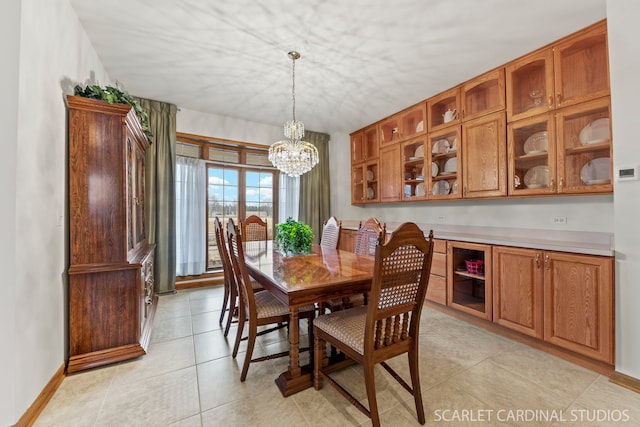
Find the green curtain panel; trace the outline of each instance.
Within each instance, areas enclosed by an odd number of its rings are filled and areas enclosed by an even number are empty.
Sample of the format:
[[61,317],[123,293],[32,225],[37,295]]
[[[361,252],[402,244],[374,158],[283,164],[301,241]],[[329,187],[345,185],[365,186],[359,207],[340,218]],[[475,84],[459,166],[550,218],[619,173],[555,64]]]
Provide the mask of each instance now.
[[299,219],[310,226],[314,232],[314,243],[318,243],[321,235],[323,222],[329,218],[331,210],[330,205],[329,144],[330,137],[328,134],[310,131],[306,131],[303,140],[311,143],[318,149],[319,157],[319,163],[310,171],[304,174],[300,178],[300,188]]
[[177,109],[176,105],[156,101],[138,98],[137,100],[149,115],[150,130],[153,134],[151,148],[147,151],[146,168],[146,190],[148,225],[148,239],[150,244],[156,244],[155,263],[155,290],[158,294],[175,292],[176,263],[175,195],[175,157],[176,135],[176,117]]

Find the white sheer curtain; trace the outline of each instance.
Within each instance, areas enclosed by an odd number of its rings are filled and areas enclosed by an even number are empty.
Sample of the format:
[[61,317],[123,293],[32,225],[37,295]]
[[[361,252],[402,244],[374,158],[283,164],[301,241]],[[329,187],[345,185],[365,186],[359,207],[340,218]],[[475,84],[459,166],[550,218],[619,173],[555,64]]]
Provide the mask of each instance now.
[[198,159],[176,156],[176,163],[176,272],[177,276],[194,275],[203,274],[206,270],[206,171],[204,162]]
[[299,209],[300,185],[300,177],[291,177],[281,172],[279,180],[279,223],[285,222],[290,217],[298,221]]

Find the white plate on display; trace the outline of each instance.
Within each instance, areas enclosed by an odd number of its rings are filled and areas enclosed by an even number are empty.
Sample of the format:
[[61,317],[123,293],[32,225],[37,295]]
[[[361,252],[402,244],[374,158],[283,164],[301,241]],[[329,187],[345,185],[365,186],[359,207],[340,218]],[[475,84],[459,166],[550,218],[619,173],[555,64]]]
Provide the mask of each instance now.
[[589,145],[607,141],[610,139],[609,122],[609,118],[603,118],[592,121],[580,131],[579,138],[582,145]]
[[446,180],[442,180],[435,183],[434,184],[432,188],[432,194],[435,195],[445,195],[449,194],[450,189],[450,185],[448,181]]
[[417,133],[422,132],[424,129],[424,123],[422,120],[417,124],[416,131]]
[[432,171],[431,175],[432,177],[436,177],[438,175],[439,169],[438,165],[434,162],[432,162],[431,173]]
[[523,146],[524,154],[531,154],[545,152],[548,150],[548,131],[542,131],[533,134],[528,137]]
[[443,173],[451,174],[452,173],[456,173],[457,171],[457,158],[454,157],[449,159],[445,162],[444,167]]
[[544,165],[540,165],[532,168],[527,171],[524,177],[524,181],[525,185],[529,188],[541,188],[548,187],[549,183],[549,170],[548,166]]
[[414,157],[419,158],[424,158],[424,147],[425,146],[421,145],[417,147],[414,154]]
[[368,187],[367,190],[367,195],[368,199],[373,199],[374,197],[374,191],[372,187]]
[[456,180],[455,179],[451,188],[451,192],[454,194],[457,194],[458,190],[458,181]]
[[425,196],[424,184],[422,183],[421,183],[417,185],[416,188],[415,192],[416,196],[422,197]]
[[432,150],[432,154],[439,154],[448,152],[450,145],[449,141],[446,139],[438,139],[433,145]]
[[373,181],[374,179],[374,175],[372,170],[367,170],[367,181]]
[[610,157],[602,157],[600,158],[596,158],[588,162],[582,167],[580,175],[582,181],[587,185],[607,184],[610,183]]

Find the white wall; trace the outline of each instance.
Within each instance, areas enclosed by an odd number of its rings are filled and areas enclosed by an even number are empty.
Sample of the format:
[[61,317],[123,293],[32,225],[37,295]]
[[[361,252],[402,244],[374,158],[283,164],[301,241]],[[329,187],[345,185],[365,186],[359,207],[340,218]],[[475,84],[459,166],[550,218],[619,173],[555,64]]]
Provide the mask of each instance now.
[[197,135],[243,142],[249,142],[258,144],[269,145],[278,140],[284,139],[283,130],[283,126],[277,126],[269,125],[195,111],[181,108],[178,112],[176,120],[177,131]]
[[[611,71],[612,119],[614,146],[614,167],[640,166],[640,136],[638,132],[638,122],[640,91],[638,72],[640,68],[640,50],[637,45],[640,38],[640,28],[637,21],[640,14],[640,3],[635,0],[607,0],[607,7],[610,67]],[[640,311],[638,307],[640,300],[640,227],[638,221],[638,215],[640,211],[640,181],[615,182],[614,213],[616,252],[616,371],[640,379]]]
[[2,60],[0,71],[0,126],[3,131],[2,155],[0,157],[0,191],[2,201],[0,205],[0,270],[2,274],[2,298],[0,298],[0,337],[3,343],[0,350],[0,365],[3,371],[0,383],[0,425],[5,426],[13,424],[19,417],[16,411],[14,393],[15,385],[20,379],[14,369],[14,361],[17,355],[13,347],[17,335],[15,323],[16,301],[15,297],[16,279],[15,244],[16,238],[15,221],[16,171],[18,87],[19,69],[20,5],[20,0],[5,0],[0,8],[0,56]]
[[[65,360],[68,346],[67,325],[67,291],[66,270],[68,265],[67,246],[68,227],[64,221],[67,202],[66,159],[67,155],[66,110],[64,95],[72,93],[73,84],[86,82],[93,73],[101,85],[111,82],[68,0],[21,0],[22,10],[20,24],[20,74],[18,86],[17,135],[11,142],[15,141],[15,229],[9,235],[15,251],[15,279],[8,284],[15,294],[12,302],[15,328],[10,345],[13,361],[10,365],[3,365],[14,377],[11,391],[14,401],[9,415],[3,414],[0,420],[14,423],[32,403]],[[10,189],[4,198],[14,199]],[[3,2],[2,13],[4,23],[6,2]],[[10,19],[18,19],[15,13],[10,13]],[[12,161],[3,153],[3,161]],[[13,12],[13,1],[8,11]],[[3,182],[2,191],[7,191]]]

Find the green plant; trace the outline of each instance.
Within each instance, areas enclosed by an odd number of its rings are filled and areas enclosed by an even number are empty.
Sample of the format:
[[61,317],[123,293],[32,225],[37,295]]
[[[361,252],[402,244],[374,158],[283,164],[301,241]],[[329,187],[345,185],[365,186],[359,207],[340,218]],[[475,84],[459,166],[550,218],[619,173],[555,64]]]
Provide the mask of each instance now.
[[276,224],[276,234],[275,239],[278,244],[281,251],[286,254],[306,254],[311,252],[313,233],[311,227],[299,221],[288,218],[285,223]]
[[98,85],[88,85],[83,88],[79,85],[74,86],[74,95],[87,98],[102,100],[107,102],[110,104],[117,103],[130,105],[134,110],[140,122],[143,131],[150,141],[153,135],[150,130],[148,114],[138,102],[127,92],[116,87],[110,86],[101,87]]

